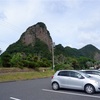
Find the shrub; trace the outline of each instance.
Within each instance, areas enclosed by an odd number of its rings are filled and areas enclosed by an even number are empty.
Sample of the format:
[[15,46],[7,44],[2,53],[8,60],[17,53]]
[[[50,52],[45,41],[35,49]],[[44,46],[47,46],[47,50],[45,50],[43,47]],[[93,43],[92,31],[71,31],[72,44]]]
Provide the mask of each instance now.
[[60,70],[72,70],[74,68],[70,66],[72,65],[68,64],[59,64],[55,66],[55,71]]

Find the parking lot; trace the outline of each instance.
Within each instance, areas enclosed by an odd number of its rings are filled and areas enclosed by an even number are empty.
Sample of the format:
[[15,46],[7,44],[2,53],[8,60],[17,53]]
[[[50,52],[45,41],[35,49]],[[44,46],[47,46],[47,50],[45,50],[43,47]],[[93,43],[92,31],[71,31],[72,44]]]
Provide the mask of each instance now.
[[89,95],[85,93],[82,91],[70,90],[66,89],[62,89],[58,91],[56,91],[52,90],[50,82],[51,79],[49,78],[43,78],[45,79],[40,79],[30,80],[22,81],[10,82],[0,83],[0,100],[100,100],[100,93],[96,93],[92,95]]

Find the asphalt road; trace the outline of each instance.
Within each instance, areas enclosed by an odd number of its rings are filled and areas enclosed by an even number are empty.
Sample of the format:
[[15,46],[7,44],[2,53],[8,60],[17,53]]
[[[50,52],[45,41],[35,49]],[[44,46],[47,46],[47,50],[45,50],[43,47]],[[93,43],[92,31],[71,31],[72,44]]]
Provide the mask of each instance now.
[[96,93],[93,95],[88,95],[82,91],[78,91],[65,89],[62,89],[58,91],[53,91],[51,88],[50,82],[50,78],[43,78],[45,79],[40,79],[30,80],[22,81],[12,82],[0,83],[0,100],[100,100],[100,93]]

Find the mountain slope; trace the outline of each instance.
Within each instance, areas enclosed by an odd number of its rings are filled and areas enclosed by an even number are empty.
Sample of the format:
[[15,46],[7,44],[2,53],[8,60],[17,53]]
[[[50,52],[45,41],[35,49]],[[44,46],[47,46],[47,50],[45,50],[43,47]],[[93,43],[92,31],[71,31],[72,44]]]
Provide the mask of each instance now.
[[94,58],[95,54],[99,53],[98,54],[100,53],[100,50],[98,49],[94,46],[90,44],[83,47],[84,48],[79,49],[79,51],[82,55],[90,58]]
[[99,59],[100,61],[100,50],[98,49],[94,46],[90,44],[85,46],[84,47],[80,49],[72,48],[68,46],[65,47],[65,48],[60,44],[59,46],[58,44],[55,48],[55,55],[63,54],[64,56],[69,57],[82,57],[80,56],[85,57],[91,58],[97,60],[95,59]]

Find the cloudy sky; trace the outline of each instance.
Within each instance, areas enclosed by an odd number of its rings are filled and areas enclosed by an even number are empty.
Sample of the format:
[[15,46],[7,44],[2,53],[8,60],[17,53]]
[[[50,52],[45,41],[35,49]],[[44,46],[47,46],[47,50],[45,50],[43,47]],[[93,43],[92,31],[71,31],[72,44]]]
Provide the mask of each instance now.
[[58,44],[62,44],[64,47],[67,46],[68,46],[79,49],[88,44],[92,44],[98,48],[99,50],[100,48],[100,0],[0,0],[0,49],[4,51],[9,45],[15,42],[19,39],[22,34],[28,27],[33,25],[37,23],[38,22],[43,22],[46,24],[47,28],[49,31],[52,38],[56,45]]

